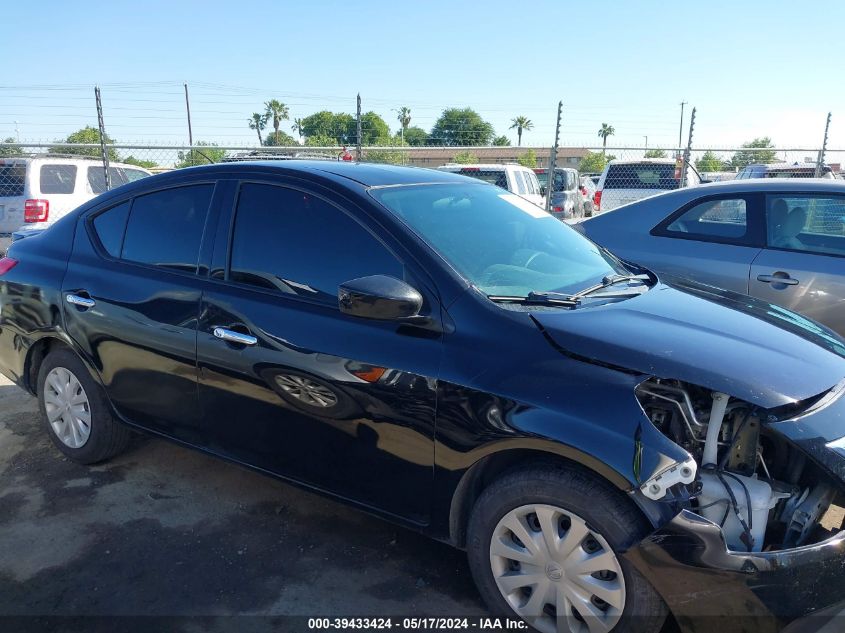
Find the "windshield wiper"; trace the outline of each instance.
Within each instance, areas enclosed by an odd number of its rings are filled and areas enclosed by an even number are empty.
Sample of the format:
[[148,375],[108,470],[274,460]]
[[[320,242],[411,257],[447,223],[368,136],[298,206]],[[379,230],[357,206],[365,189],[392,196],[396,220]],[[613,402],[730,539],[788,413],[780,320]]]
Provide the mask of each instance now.
[[578,300],[573,298],[569,295],[551,292],[531,292],[524,296],[492,295],[488,295],[488,299],[495,302],[502,303],[516,303],[524,305],[548,305],[555,306],[574,307],[578,304]]
[[[584,297],[619,283],[634,281],[648,282],[652,278],[647,274],[615,274],[608,275],[603,278],[601,283],[586,288],[570,296],[571,299],[577,301]],[[631,294],[629,291],[624,293],[606,293],[601,296],[605,297],[621,296],[627,296]]]

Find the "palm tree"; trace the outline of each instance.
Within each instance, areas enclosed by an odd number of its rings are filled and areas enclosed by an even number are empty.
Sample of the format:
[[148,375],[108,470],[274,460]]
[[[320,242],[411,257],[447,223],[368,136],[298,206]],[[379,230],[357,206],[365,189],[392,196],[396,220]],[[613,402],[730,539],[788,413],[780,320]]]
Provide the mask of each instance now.
[[303,126],[303,120],[300,118],[296,118],[293,120],[292,131],[297,132],[301,142],[303,135],[304,131]]
[[516,128],[518,136],[518,146],[521,146],[521,138],[524,131],[529,131],[533,128],[533,124],[531,120],[524,116],[518,116],[512,120],[512,126],[511,124],[510,129]]
[[404,106],[400,108],[399,107],[397,119],[400,123],[403,130],[407,130],[410,124],[411,120],[411,112],[410,108]]
[[269,115],[266,113],[253,113],[250,119],[248,119],[248,124],[251,129],[256,130],[259,141],[259,145],[263,144],[262,134],[261,133],[265,128],[269,119]]
[[268,118],[272,118],[272,120],[274,131],[274,140],[278,146],[279,140],[279,129],[281,121],[289,119],[289,109],[287,105],[275,99],[272,99],[264,104],[266,109],[265,113]]
[[606,142],[608,137],[615,134],[615,130],[613,126],[602,122],[601,128],[598,132],[598,136],[602,138],[603,142],[603,155],[606,154]]

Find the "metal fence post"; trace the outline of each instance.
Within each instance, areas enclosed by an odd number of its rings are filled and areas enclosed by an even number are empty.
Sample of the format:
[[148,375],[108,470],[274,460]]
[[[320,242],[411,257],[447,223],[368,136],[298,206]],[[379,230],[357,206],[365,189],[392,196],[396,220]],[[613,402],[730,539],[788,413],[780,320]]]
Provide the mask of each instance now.
[[[189,140],[189,146],[193,148],[192,126],[191,121],[190,103],[189,102],[188,85],[184,82],[185,100],[186,104],[187,120]],[[192,148],[189,153],[189,159],[190,165],[194,166],[193,152]]]
[[548,164],[546,191],[545,210],[550,213],[551,207],[551,201],[555,178],[555,172],[560,129],[562,113],[562,101],[559,101],[557,112],[555,139],[554,143],[550,151],[549,166]]
[[100,91],[99,86],[95,86],[95,97],[97,110],[98,124],[100,139],[100,145],[104,170],[106,190],[110,190],[111,186],[110,175],[108,150],[106,146],[106,136],[105,132]]
[[356,136],[357,134],[356,143],[356,161],[360,162],[362,159],[362,130],[361,97],[359,92],[357,98],[357,113]]
[[682,165],[681,177],[679,187],[683,187],[686,186],[687,174],[691,153],[691,146],[696,113],[696,108],[693,106],[690,117],[690,123],[688,143],[684,151]]
[[827,148],[829,126],[831,119],[831,113],[829,112],[827,116],[823,141],[823,144],[818,156],[816,167],[814,175],[817,178],[821,177],[825,159],[826,148]]

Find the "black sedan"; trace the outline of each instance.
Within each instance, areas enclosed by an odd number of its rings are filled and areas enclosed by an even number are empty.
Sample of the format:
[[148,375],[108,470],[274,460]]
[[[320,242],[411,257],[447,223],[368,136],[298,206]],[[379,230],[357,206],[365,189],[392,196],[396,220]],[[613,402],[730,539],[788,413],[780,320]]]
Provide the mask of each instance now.
[[670,610],[683,628],[694,629],[698,618],[725,613],[724,631],[752,616],[758,630],[837,606],[845,597],[845,531],[841,531],[845,465],[845,341],[795,314],[739,295],[690,284],[669,286],[648,270],[629,266],[519,197],[487,184],[443,172],[361,164],[293,161],[229,164],[180,170],[120,187],[80,207],[41,234],[15,243],[0,264],[0,371],[38,397],[45,430],[66,457],[86,464],[104,460],[125,449],[131,428],[152,433],[328,495],[466,549],[478,587],[493,612],[523,618],[539,631],[658,631]]

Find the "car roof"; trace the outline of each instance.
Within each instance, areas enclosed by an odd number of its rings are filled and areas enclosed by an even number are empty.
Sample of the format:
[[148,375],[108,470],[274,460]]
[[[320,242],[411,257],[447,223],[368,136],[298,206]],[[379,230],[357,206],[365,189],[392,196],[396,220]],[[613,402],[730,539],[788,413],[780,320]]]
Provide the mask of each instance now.
[[368,187],[378,186],[451,182],[467,182],[465,177],[447,172],[418,167],[410,167],[385,164],[348,162],[344,161],[306,160],[294,159],[283,161],[241,161],[186,168],[178,172],[217,171],[224,170],[229,173],[240,171],[253,171],[257,168],[265,171],[289,174],[293,172],[307,173],[316,176],[330,177],[352,181]]
[[473,169],[498,170],[506,170],[507,168],[530,169],[516,163],[475,163],[465,164],[449,163],[440,167],[446,167],[450,169],[464,169],[468,168]]
[[662,192],[650,197],[623,206],[618,210],[651,202],[658,199],[665,203],[674,198],[682,198],[681,202],[695,199],[702,196],[730,194],[777,192],[785,193],[792,192],[820,192],[845,194],[845,182],[831,179],[815,178],[767,178],[763,179],[748,179],[714,182]]
[[640,164],[644,163],[655,164],[675,164],[675,159],[671,158],[644,158],[640,159],[614,159],[609,161],[608,165]]

